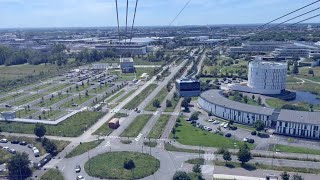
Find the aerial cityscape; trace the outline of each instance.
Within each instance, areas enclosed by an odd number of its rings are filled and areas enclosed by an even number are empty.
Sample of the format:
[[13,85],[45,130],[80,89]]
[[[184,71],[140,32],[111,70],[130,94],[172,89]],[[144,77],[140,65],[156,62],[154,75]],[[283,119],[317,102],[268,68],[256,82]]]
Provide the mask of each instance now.
[[257,0],[235,1],[183,0],[146,1],[132,0],[123,1],[83,0],[64,1],[34,0],[0,0],[0,16],[4,17],[0,26],[0,179],[25,180],[94,180],[102,179],[187,180],[320,180],[320,0],[282,0],[263,2]]

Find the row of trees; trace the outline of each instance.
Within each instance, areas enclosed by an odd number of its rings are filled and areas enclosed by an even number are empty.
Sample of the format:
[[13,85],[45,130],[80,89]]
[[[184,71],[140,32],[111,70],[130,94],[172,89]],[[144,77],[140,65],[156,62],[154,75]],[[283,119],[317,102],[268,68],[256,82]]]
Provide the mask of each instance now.
[[60,66],[66,64],[67,62],[67,56],[64,51],[67,48],[63,45],[59,44],[55,45],[54,45],[47,51],[42,51],[31,49],[20,49],[12,47],[4,46],[0,46],[0,65],[6,65],[6,66],[23,64],[27,63],[31,64],[36,65],[43,63],[45,63],[56,64]]

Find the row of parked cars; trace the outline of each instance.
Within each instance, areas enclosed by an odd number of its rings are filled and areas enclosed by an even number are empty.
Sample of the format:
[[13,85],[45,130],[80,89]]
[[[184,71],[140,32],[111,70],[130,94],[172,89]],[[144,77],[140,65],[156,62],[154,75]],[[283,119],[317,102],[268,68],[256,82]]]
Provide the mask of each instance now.
[[[32,149],[33,153],[34,153],[35,157],[39,157],[40,155],[40,151],[32,144],[31,143],[29,144],[25,141],[13,140],[11,141],[10,142],[12,144],[18,144],[22,146],[26,146],[31,149]],[[14,154],[16,153],[15,149],[11,149],[8,147],[4,147],[1,149],[7,150],[11,153]],[[9,141],[6,139],[0,139],[0,143],[8,143]]]

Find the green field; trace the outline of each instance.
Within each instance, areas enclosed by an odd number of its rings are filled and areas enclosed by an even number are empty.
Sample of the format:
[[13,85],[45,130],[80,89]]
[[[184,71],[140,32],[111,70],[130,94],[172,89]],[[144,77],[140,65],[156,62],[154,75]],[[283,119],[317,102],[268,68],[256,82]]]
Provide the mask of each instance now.
[[72,86],[70,84],[64,83],[63,84],[59,84],[56,86],[55,86],[47,91],[49,93],[51,93],[63,90],[64,89],[67,87]]
[[133,94],[135,91],[136,90],[132,90],[129,92],[128,93],[118,100],[118,102],[122,102],[123,101]]
[[55,169],[50,169],[39,179],[42,180],[64,180],[64,178],[62,174],[59,170]]
[[157,109],[157,108],[153,106],[153,101],[157,99],[160,101],[160,105],[164,99],[165,101],[165,99],[168,94],[167,88],[165,87],[162,89],[161,90],[151,102],[150,100],[150,103],[146,106],[145,110],[150,111],[156,111]]
[[[284,101],[279,99],[273,98],[268,98],[270,99],[266,99],[266,103],[271,107],[275,108],[279,108],[279,110],[282,106],[287,105],[293,105],[299,107],[300,107],[305,110],[308,111],[310,108],[308,103],[301,102],[297,103],[287,102],[289,101]],[[314,105],[313,108],[315,110],[320,110],[320,105]]]
[[172,107],[165,107],[167,108],[163,111],[168,112],[174,112],[175,109],[178,104],[179,100],[180,99],[177,100],[172,98],[171,100],[172,104]]
[[[297,147],[284,145],[276,144],[276,145],[270,148],[269,150],[272,151],[278,151],[283,152],[292,153],[307,154],[320,155],[320,150],[312,149],[301,147]],[[312,158],[311,156],[310,158]]]
[[123,137],[134,137],[138,136],[140,132],[152,116],[153,115],[139,115],[141,116],[137,116],[129,126],[124,130],[120,136]]
[[109,103],[112,102],[114,100],[119,97],[126,92],[124,91],[126,90],[123,90],[119,91],[106,101]]
[[[60,117],[61,117],[66,114],[68,113],[64,111],[52,110],[54,111],[46,111],[46,112],[45,114],[41,113],[42,120],[43,119],[55,120]],[[36,118],[38,118],[37,116]]]
[[[97,177],[103,179],[140,179],[151,175],[158,170],[160,166],[160,162],[152,156],[135,152],[112,152],[110,153],[106,153],[98,155],[94,157],[85,163],[85,170],[89,175],[93,177]],[[134,171],[132,172],[124,168],[123,165],[126,160],[133,160],[135,165]]]
[[39,99],[45,95],[42,94],[32,94],[34,95],[29,95],[26,97],[16,101],[15,104],[17,106],[23,105],[29,103],[38,99]]
[[306,81],[305,83],[297,83],[293,84],[289,83],[289,85],[287,82],[287,89],[291,90],[302,91],[309,92],[313,94],[320,95],[320,85],[318,84],[316,84],[309,82]]
[[160,137],[162,134],[165,128],[165,127],[171,116],[169,115],[161,115],[159,119],[158,119],[156,123],[153,127],[148,136],[149,138],[153,138],[155,139],[160,138]]
[[31,91],[36,91],[44,89],[52,85],[51,81],[50,83],[46,83],[39,86],[37,86],[31,89]]
[[106,91],[111,87],[108,85],[100,85],[97,87],[95,88],[97,89],[93,89],[88,92],[90,93],[101,94],[106,92],[104,91]]
[[25,94],[23,93],[16,93],[18,94],[13,94],[2,98],[0,99],[0,103],[1,103],[12,100],[15,98],[17,98]]
[[82,143],[75,148],[69,153],[66,156],[66,158],[71,158],[82,154],[91,150],[92,149],[96,148],[99,144],[102,144],[100,143],[104,141],[102,140],[96,140],[94,141]]
[[193,153],[204,154],[205,152],[204,150],[196,149],[188,149],[180,148],[176,147],[171,144],[167,143],[166,142],[164,148],[166,149],[164,150],[178,152],[182,152]]
[[[247,97],[247,101],[248,99],[247,104],[256,106],[260,106],[257,101],[253,100],[251,97]],[[235,96],[230,96],[227,98],[233,101],[236,101],[235,98]],[[241,101],[237,101],[243,103],[245,104],[244,100],[242,97]]]
[[70,94],[60,94],[62,95],[57,95],[50,99],[45,100],[39,103],[38,106],[43,107],[49,107],[59,102],[60,101],[65,99],[71,96]]
[[[72,137],[76,137],[80,135],[87,129],[91,126],[99,119],[105,114],[101,112],[95,112],[85,111],[76,114],[69,118],[63,122],[58,124],[59,125],[45,125],[45,126],[47,130],[47,135],[61,136]],[[33,129],[34,131],[35,124],[22,123],[12,122],[0,122],[0,127],[3,132],[23,133],[30,134],[34,134]]]
[[29,118],[31,116],[33,116],[31,115],[37,111],[35,110],[27,110],[23,109],[16,112],[17,117],[24,118]]
[[73,97],[73,101],[71,100],[67,102],[62,105],[63,108],[70,108],[74,107],[71,105],[74,103],[79,105],[77,106],[81,106],[84,103],[88,101],[94,97],[94,96],[89,95],[87,96],[83,95],[82,94],[80,99],[79,96],[75,96]]
[[[221,136],[222,135],[212,133],[193,126],[185,120],[181,119],[181,124],[180,126],[176,128],[176,140],[180,143],[186,145],[198,146],[215,147],[223,147],[231,149],[235,149],[234,143],[236,143],[239,147],[239,144],[243,143],[243,142]],[[247,145],[252,148],[253,147],[252,143]],[[172,136],[174,135],[169,135]]]
[[[301,67],[300,66],[299,71],[298,77],[311,80],[312,81],[320,82],[320,67],[312,67],[314,68],[308,67]],[[310,69],[312,69],[314,73],[314,77],[313,75],[308,73]]]
[[124,109],[133,109],[137,107],[138,105],[144,101],[146,97],[150,95],[157,87],[157,85],[155,84],[151,84],[145,88],[141,93],[132,99],[129,103],[124,106]]

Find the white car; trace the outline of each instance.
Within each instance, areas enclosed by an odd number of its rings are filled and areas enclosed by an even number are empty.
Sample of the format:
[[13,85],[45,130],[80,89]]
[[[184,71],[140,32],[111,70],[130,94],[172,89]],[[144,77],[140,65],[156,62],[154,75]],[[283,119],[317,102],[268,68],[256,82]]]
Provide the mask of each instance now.
[[85,180],[85,178],[83,176],[79,175],[78,177],[77,175],[77,180]]
[[8,147],[4,147],[1,149],[9,151],[11,149]]
[[222,127],[227,128],[228,126],[228,124],[227,123]]
[[0,143],[7,143],[9,141],[6,139],[2,139],[1,138]]
[[246,142],[250,139],[247,137],[243,139],[243,142]]
[[214,120],[213,119],[209,119],[208,122],[214,122]]

